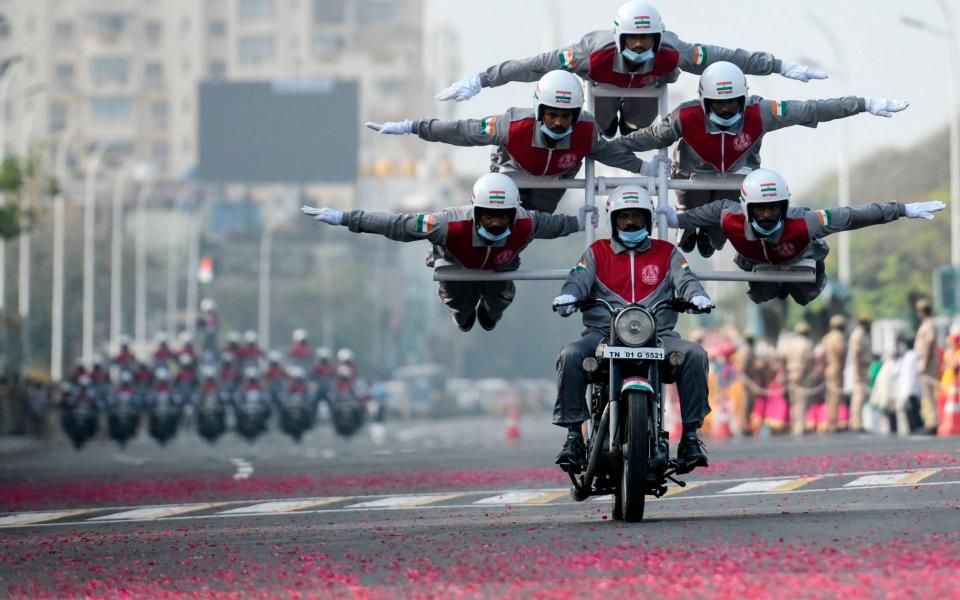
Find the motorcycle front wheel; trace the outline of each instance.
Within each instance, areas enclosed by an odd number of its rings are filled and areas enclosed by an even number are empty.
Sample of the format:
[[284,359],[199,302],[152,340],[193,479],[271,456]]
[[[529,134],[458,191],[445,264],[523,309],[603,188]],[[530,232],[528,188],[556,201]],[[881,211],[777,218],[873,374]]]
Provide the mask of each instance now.
[[625,424],[625,436],[623,448],[623,458],[621,484],[614,508],[615,516],[619,513],[626,522],[642,522],[645,507],[646,479],[650,455],[649,434],[650,424],[648,394],[637,391],[630,391],[627,395],[627,412]]

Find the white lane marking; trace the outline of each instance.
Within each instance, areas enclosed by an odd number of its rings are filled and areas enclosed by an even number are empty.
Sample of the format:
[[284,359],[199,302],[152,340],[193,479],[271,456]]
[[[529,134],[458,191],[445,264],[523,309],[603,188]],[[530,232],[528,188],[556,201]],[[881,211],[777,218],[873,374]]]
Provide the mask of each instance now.
[[335,503],[347,499],[342,497],[332,497],[312,500],[272,501],[241,507],[219,512],[218,514],[256,514],[260,513],[269,514],[274,514],[292,512]]
[[222,503],[199,503],[193,504],[160,506],[139,508],[100,516],[89,519],[91,521],[143,520],[151,520],[171,517],[191,512],[217,507],[222,505]]
[[929,470],[894,473],[871,475],[861,477],[844,485],[843,487],[859,487],[881,485],[890,485],[916,483],[934,474],[939,470]]
[[46,522],[70,517],[92,512],[92,509],[80,509],[78,510],[31,512],[17,513],[0,517],[0,527],[12,527],[28,525]]
[[497,505],[518,504],[525,503],[536,498],[545,492],[509,492],[489,497],[473,502],[476,505]]
[[778,479],[748,482],[742,483],[731,488],[719,491],[718,494],[735,494],[757,492],[779,492],[790,491],[819,479],[821,477],[802,477],[800,478]]
[[[683,495],[660,498],[664,501],[711,500],[774,495],[824,493],[856,491],[871,489],[888,489],[894,487],[919,487],[960,485],[960,481],[921,482],[914,484],[884,485],[850,488],[839,487],[792,490],[784,492],[777,491],[745,493],[732,496],[713,494],[687,496]],[[369,512],[375,512],[385,510],[405,510],[442,509],[452,510],[478,508],[477,503],[471,504],[451,504],[436,506],[428,504],[424,506],[367,507],[355,508],[351,506],[302,510],[294,513],[289,512],[275,513],[279,515],[286,514],[311,514]],[[182,514],[168,517],[154,517],[150,519],[123,519],[122,521],[162,520],[185,521],[217,518],[255,516],[250,514],[240,513],[229,514],[221,513],[212,513],[201,515]],[[96,525],[120,521],[87,519],[82,520],[47,522],[40,522],[32,526],[41,527],[52,527],[64,525],[76,526],[81,525]],[[583,505],[585,503],[571,501],[550,503],[554,507]],[[610,502],[610,496],[595,496],[585,502]],[[522,507],[533,507],[542,505],[518,503],[511,506]],[[7,528],[31,526],[32,525],[11,525]],[[236,501],[222,504],[230,504],[240,502]],[[104,509],[90,509],[85,512]],[[194,510],[199,510],[204,507],[198,507]]]
[[439,494],[412,496],[396,496],[390,497],[348,505],[346,508],[408,508],[429,505],[465,495],[467,493],[456,493],[454,494]]
[[248,479],[253,474],[254,470],[253,465],[243,458],[232,458],[231,462],[236,466],[237,470],[233,477],[236,480]]
[[149,460],[141,457],[137,457],[119,453],[115,453],[112,458],[117,462],[139,466],[145,464]]

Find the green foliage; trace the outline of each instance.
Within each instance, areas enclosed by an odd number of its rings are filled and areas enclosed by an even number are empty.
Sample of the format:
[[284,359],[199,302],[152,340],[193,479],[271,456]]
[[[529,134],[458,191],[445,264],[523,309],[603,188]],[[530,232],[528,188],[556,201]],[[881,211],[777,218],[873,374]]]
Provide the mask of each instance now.
[[19,192],[22,189],[24,181],[24,175],[19,158],[15,156],[7,156],[0,165],[0,192],[11,193]]
[[5,239],[13,238],[19,235],[23,229],[20,210],[16,205],[8,204],[0,207],[0,239]]

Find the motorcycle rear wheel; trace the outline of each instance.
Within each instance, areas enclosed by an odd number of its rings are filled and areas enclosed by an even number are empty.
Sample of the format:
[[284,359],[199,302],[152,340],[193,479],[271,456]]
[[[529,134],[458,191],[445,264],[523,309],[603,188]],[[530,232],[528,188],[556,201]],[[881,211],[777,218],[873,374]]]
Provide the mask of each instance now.
[[623,519],[628,522],[642,522],[645,507],[646,479],[650,455],[649,434],[649,403],[647,394],[631,390],[627,395],[627,410],[621,482],[619,496]]

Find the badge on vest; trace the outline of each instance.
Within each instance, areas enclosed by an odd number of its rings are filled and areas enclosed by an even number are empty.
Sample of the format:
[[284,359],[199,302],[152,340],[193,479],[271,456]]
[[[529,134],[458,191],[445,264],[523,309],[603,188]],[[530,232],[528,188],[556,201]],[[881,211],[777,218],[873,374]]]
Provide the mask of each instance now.
[[734,137],[733,141],[733,145],[734,149],[740,152],[744,151],[750,148],[753,143],[753,138],[750,134],[746,133],[740,133]]
[[643,283],[647,285],[652,285],[657,284],[660,280],[660,268],[656,265],[647,265],[642,268],[640,276]]
[[498,266],[502,265],[508,262],[513,256],[513,252],[504,252],[497,254],[494,258],[494,264]]
[[577,164],[578,160],[577,154],[571,153],[565,153],[558,158],[558,166],[562,169],[566,170],[571,168]]

